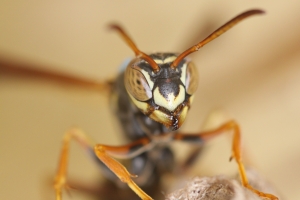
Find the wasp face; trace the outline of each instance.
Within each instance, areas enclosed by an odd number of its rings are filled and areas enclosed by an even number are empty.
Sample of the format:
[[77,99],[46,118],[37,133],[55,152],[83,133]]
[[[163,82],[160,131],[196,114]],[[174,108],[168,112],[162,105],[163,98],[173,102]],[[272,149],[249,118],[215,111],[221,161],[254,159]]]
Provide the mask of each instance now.
[[158,53],[150,55],[150,56],[157,64],[160,68],[158,72],[154,73],[152,67],[145,61],[143,59],[137,58],[131,61],[126,70],[125,75],[125,87],[134,104],[146,115],[152,119],[174,130],[178,129],[183,124],[192,101],[193,97],[198,85],[198,74],[194,65],[186,59],[182,60],[175,69],[171,68],[170,66],[177,56],[176,54],[166,53]]

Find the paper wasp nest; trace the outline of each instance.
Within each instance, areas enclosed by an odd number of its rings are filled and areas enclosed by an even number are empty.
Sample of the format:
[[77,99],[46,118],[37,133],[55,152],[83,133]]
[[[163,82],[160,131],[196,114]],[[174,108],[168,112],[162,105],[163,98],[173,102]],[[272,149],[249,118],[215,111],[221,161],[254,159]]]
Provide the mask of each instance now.
[[[260,200],[262,199],[249,190],[243,187],[238,180],[234,179],[227,178],[223,176],[218,176],[214,177],[196,177],[186,183],[186,185],[182,188],[170,193],[166,196],[166,200]],[[255,188],[260,190],[264,192],[275,194],[278,196],[274,190],[256,171],[252,170],[247,170],[247,173],[250,184]]]

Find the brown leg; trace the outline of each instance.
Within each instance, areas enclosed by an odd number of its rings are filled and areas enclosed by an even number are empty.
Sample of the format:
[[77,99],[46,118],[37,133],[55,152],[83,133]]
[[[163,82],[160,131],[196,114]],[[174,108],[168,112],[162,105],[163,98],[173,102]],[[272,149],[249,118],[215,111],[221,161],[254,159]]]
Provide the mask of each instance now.
[[[153,147],[150,140],[146,138],[143,138],[128,145],[122,146],[113,146],[101,145],[99,144],[94,147],[94,151],[98,158],[113,172],[118,176],[120,180],[128,184],[131,189],[138,195],[143,199],[147,200],[151,200],[152,198],[148,196],[145,192],[138,187],[131,178],[137,175],[131,175],[122,164],[115,160],[111,156],[122,158],[131,158],[144,152],[148,150]],[[93,149],[93,143],[87,138],[86,134],[81,131],[77,129],[73,129],[66,133],[63,139],[63,144],[59,163],[57,172],[54,183],[54,187],[56,192],[56,200],[62,200],[62,190],[66,185],[66,179],[68,160],[69,146],[71,139],[75,139],[80,145],[87,149]]]
[[235,159],[238,165],[240,175],[241,179],[242,185],[260,196],[261,197],[268,198],[272,200],[278,200],[278,198],[271,194],[264,193],[259,191],[255,189],[249,185],[244,166],[242,162],[241,153],[241,138],[240,129],[238,125],[235,121],[229,121],[218,128],[214,130],[205,132],[203,132],[196,134],[191,134],[177,133],[174,137],[175,140],[179,140],[193,142],[201,143],[217,135],[224,133],[226,133],[226,131],[233,131],[234,134],[233,139],[232,150],[232,154],[230,158],[230,160]]
[[[109,80],[101,82],[93,80],[85,79],[78,77],[61,73],[44,70],[42,70],[41,66],[35,66],[35,68],[33,63],[22,63],[14,61],[10,59],[2,59],[5,57],[1,58],[0,59],[0,70],[1,74],[3,73],[16,75],[20,75],[31,78],[40,78],[44,80],[51,81],[59,83],[66,84],[73,86],[85,87],[86,88],[94,89],[99,92],[103,92],[108,91],[110,90],[113,82],[113,80]],[[51,69],[51,65],[46,68]]]
[[129,156],[127,157],[132,157],[145,151],[152,147],[151,141],[147,138],[143,138],[141,139],[136,141],[129,145],[116,147],[117,146],[109,146],[105,145],[97,144],[94,149],[95,153],[100,160],[115,174],[116,174],[121,181],[128,184],[129,187],[142,199],[147,200],[151,200],[152,198],[145,193],[142,189],[138,187],[132,179],[132,177],[138,177],[135,175],[130,174],[124,166],[120,163],[111,157],[112,154],[115,157],[122,157],[125,155]]
[[184,173],[182,172],[186,173],[194,164],[202,153],[203,151],[203,146],[201,145],[202,146],[197,146],[189,152],[188,153],[185,159],[180,164],[178,167],[178,172],[180,173]]
[[71,139],[75,139],[80,145],[87,149],[93,149],[93,145],[91,141],[89,141],[89,140],[83,132],[77,129],[73,129],[69,131],[64,135],[62,148],[57,172],[54,182],[54,186],[56,193],[56,200],[61,200],[62,198],[62,189],[67,186],[66,184],[66,180],[69,151],[69,146]]

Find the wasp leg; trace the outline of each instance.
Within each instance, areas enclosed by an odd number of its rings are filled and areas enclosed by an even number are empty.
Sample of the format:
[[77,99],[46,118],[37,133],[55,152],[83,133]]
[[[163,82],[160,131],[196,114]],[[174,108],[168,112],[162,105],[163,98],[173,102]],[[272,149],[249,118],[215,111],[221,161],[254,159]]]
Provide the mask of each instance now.
[[150,200],[153,199],[149,196],[138,186],[137,187],[136,183],[131,179],[138,176],[130,174],[126,168],[120,163],[113,158],[111,157],[124,158],[131,158],[136,156],[152,148],[153,146],[150,139],[146,138],[142,138],[128,145],[122,146],[110,146],[106,145],[98,144],[94,147],[94,151],[98,158],[117,176],[122,182],[127,183],[130,188],[142,199],[146,200]]
[[179,169],[178,167],[179,172],[185,172],[189,170],[193,165],[202,153],[203,151],[203,146],[201,145],[202,146],[197,146],[189,152],[187,158],[180,164]]
[[63,143],[61,152],[60,157],[58,168],[54,182],[54,188],[56,192],[56,200],[61,200],[62,198],[62,189],[67,186],[66,185],[66,178],[68,161],[69,151],[69,147],[71,139],[75,139],[81,146],[88,150],[93,149],[93,143],[87,138],[86,134],[81,131],[78,129],[73,129],[71,130],[66,132],[63,139]]
[[[142,138],[128,145],[120,146],[111,146],[98,144],[94,147],[94,151],[96,155],[112,172],[118,176],[120,180],[128,184],[131,189],[142,199],[151,200],[152,198],[148,196],[145,192],[138,187],[131,178],[136,176],[129,173],[123,165],[111,157],[112,156],[119,158],[127,159],[132,158],[152,148],[153,146],[150,139],[146,138]],[[84,148],[88,150],[93,149],[93,142],[90,141],[84,132],[83,132],[78,129],[72,129],[66,133],[63,139],[63,144],[57,172],[54,183],[54,187],[56,192],[56,200],[62,200],[62,190],[66,185],[66,178],[68,161],[70,140],[74,139]]]
[[50,70],[43,70],[45,67],[51,70],[51,66],[47,66],[39,65],[34,66],[34,64],[30,63],[26,63],[15,61],[8,59],[4,59],[4,57],[0,57],[0,72],[5,74],[9,74],[22,76],[32,78],[38,78],[49,81],[64,84],[96,90],[98,92],[109,92],[113,83],[113,80],[100,81],[79,77],[52,71]]
[[249,184],[244,167],[241,156],[241,135],[239,125],[234,121],[229,121],[218,128],[214,130],[205,132],[201,132],[197,134],[189,134],[177,133],[174,137],[175,140],[179,140],[191,142],[202,143],[209,139],[213,137],[231,130],[235,134],[233,135],[232,154],[229,160],[235,159],[238,165],[240,175],[242,183],[242,185],[255,193],[261,197],[266,198],[268,198],[272,200],[277,200],[279,199],[275,196],[271,194],[264,193],[255,189]]

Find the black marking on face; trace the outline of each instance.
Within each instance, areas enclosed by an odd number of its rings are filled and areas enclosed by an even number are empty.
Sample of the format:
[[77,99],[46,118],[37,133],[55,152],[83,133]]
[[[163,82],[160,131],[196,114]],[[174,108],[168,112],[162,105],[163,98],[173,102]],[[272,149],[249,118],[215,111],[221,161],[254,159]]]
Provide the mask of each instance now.
[[180,79],[179,80],[173,79],[160,79],[158,80],[156,85],[159,89],[160,94],[165,98],[167,99],[169,94],[174,93],[172,94],[176,97],[179,93],[179,89]]

